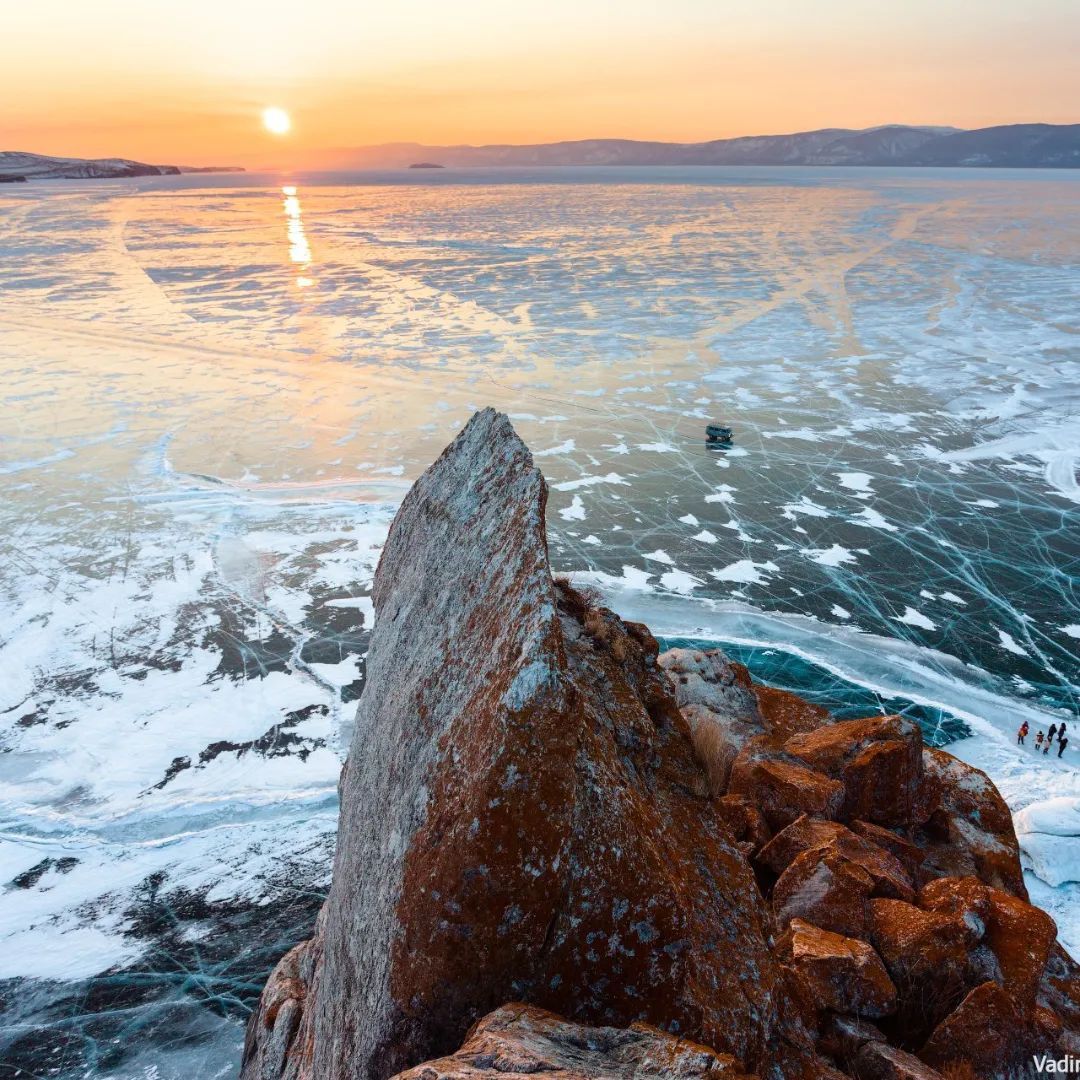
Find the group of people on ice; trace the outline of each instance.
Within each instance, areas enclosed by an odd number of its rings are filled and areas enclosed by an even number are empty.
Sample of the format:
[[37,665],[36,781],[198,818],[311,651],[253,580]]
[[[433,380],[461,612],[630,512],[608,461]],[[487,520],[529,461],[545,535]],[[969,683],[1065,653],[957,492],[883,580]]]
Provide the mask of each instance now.
[[[1063,721],[1060,725],[1052,724],[1045,737],[1041,730],[1037,733],[1034,744],[1037,753],[1041,751],[1044,755],[1049,753],[1050,749],[1056,738],[1058,744],[1057,757],[1061,757],[1069,741],[1066,735],[1067,724]],[[1025,740],[1030,730],[1028,723],[1025,719],[1017,733],[1017,741],[1019,745],[1026,745]]]

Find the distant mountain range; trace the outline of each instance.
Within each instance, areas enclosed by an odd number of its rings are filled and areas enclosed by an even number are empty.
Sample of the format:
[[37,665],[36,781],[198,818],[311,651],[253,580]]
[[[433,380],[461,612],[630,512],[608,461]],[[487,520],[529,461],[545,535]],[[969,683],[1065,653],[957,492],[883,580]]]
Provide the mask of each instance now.
[[675,143],[612,139],[597,139],[529,145],[436,146],[413,143],[393,143],[328,152],[320,156],[320,167],[331,169],[354,168],[404,168],[420,161],[460,167],[520,167],[561,165],[646,166],[820,165],[825,166],[940,166],[1051,168],[1080,168],[1080,125],[1019,124],[966,131],[953,128],[894,125],[858,130],[832,128],[786,135],[753,136],[694,143]]
[[178,174],[186,172],[221,172],[244,171],[236,167],[180,167],[169,165],[153,165],[122,158],[88,159],[57,157],[14,151],[0,151],[0,181],[21,178],[28,180],[47,179],[61,179],[112,178]]
[[[329,170],[377,168],[442,167],[647,166],[899,166],[1049,168],[1080,168],[1080,125],[1019,124],[967,130],[946,127],[889,125],[861,130],[833,128],[785,135],[752,136],[693,143],[677,143],[615,139],[596,139],[525,145],[514,144],[437,146],[414,143],[393,143],[315,153],[310,167]],[[147,164],[125,159],[76,159],[9,151],[0,153],[0,179],[102,178],[210,172],[243,172],[239,167],[183,167]]]

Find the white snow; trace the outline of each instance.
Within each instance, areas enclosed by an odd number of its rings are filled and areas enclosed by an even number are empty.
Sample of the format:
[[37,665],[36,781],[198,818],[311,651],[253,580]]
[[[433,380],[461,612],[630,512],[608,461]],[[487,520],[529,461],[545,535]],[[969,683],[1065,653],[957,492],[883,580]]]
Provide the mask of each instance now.
[[1000,644],[1002,648],[1013,654],[1024,657],[1029,656],[1027,652],[1015,639],[1011,634],[999,628],[995,628],[998,635]]
[[798,503],[792,503],[784,504],[783,509],[785,518],[794,519],[796,515],[802,515],[819,518],[827,518],[831,516],[830,512],[805,496],[803,496]]
[[574,439],[567,439],[563,443],[538,451],[533,451],[533,458],[539,458],[558,455],[564,455],[572,453],[575,449],[576,444]]
[[853,524],[875,528],[894,533],[899,531],[898,527],[889,522],[886,518],[876,510],[870,507],[865,507],[851,519]]
[[736,582],[748,584],[760,584],[766,581],[765,573],[779,571],[779,567],[773,562],[756,563],[748,559],[743,559],[735,562],[721,569],[709,571],[710,576],[718,581],[727,582]]
[[850,550],[838,544],[834,544],[826,549],[805,549],[803,553],[814,562],[831,567],[837,567],[858,561]]
[[600,484],[611,484],[628,486],[628,482],[619,474],[612,471],[604,475],[590,475],[574,480],[557,483],[551,485],[554,490],[563,491],[571,491]]
[[729,504],[735,501],[733,493],[736,489],[730,485],[726,484],[721,484],[716,488],[714,492],[706,496],[704,502],[712,504],[718,503],[725,504]]
[[858,493],[860,497],[868,497],[872,491],[871,484],[873,475],[861,472],[837,472],[841,486]]
[[585,506],[580,496],[575,494],[572,499],[571,505],[559,510],[559,514],[564,520],[571,521],[578,521],[585,520],[586,516]]
[[936,624],[924,614],[910,606],[906,606],[903,616],[895,617],[895,621],[930,631],[937,630]]
[[658,549],[650,553],[644,553],[642,557],[649,560],[662,563],[668,565],[674,565],[674,560],[663,549]]
[[676,569],[665,573],[660,577],[660,582],[663,587],[676,593],[687,594],[705,583],[699,578],[695,577],[684,571]]

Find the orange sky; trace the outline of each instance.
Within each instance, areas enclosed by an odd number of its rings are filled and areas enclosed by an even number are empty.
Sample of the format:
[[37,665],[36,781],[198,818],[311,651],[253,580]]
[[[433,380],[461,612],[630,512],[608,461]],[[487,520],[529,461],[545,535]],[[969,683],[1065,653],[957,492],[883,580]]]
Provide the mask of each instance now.
[[[0,148],[82,156],[121,155],[165,164],[317,164],[317,151],[386,141],[453,142],[526,142],[604,136],[689,140],[834,126],[860,127],[889,122],[950,124],[965,127],[1038,120],[1061,123],[1080,121],[1080,0],[688,0],[251,0],[11,0],[0,5]],[[293,115],[294,133],[279,140],[262,131],[258,113],[267,104],[283,105]]]

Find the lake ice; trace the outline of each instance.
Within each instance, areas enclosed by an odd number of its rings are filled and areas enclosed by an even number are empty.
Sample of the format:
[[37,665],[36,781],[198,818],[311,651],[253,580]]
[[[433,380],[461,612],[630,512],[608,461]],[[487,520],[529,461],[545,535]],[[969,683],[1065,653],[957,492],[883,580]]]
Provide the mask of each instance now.
[[[403,492],[478,406],[508,411],[548,478],[552,561],[669,640],[720,641],[759,676],[854,714],[906,710],[932,739],[989,772],[1016,813],[1033,900],[1054,914],[1067,947],[1080,953],[1080,718],[1080,337],[1080,181],[1075,174],[943,171],[718,169],[457,173],[428,177],[213,177],[37,184],[0,196],[0,992],[0,1056],[44,1076],[150,1079],[236,1075],[245,1017],[270,964],[308,929],[329,878],[337,782],[373,615],[368,589],[383,537]],[[1065,719],[1074,731],[1063,757],[1034,755],[1033,734]],[[707,422],[735,429],[729,450],[706,449]],[[1029,747],[1015,746],[1015,728],[1027,718]]]

